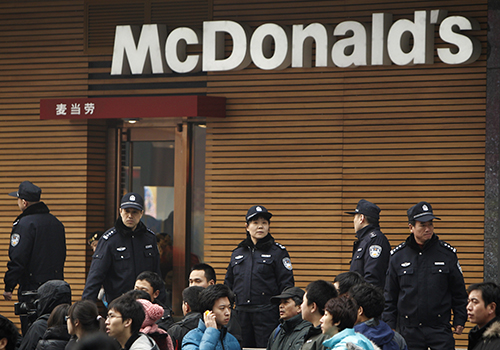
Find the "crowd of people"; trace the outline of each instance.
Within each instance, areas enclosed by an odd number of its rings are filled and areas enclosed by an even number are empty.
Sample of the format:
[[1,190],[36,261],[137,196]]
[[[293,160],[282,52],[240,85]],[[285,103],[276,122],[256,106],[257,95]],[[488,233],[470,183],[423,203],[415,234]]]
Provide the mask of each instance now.
[[[236,350],[243,348],[264,348],[268,350],[325,350],[336,349],[371,350],[455,350],[454,334],[462,334],[467,318],[476,326],[469,332],[469,350],[500,349],[500,318],[495,307],[500,304],[500,287],[491,282],[472,284],[466,289],[456,250],[434,233],[434,220],[438,220],[430,203],[420,202],[407,210],[410,236],[393,250],[379,225],[381,209],[376,205],[363,199],[359,201],[355,210],[346,213],[353,216],[355,236],[350,271],[337,275],[333,281],[317,280],[308,284],[304,290],[295,285],[291,258],[285,247],[275,241],[270,232],[272,214],[262,205],[251,206],[245,216],[246,237],[232,252],[223,283],[217,283],[215,270],[206,263],[193,265],[188,279],[189,285],[182,292],[182,319],[174,321],[170,307],[166,306],[165,284],[161,277],[159,256],[155,234],[142,223],[144,200],[139,193],[127,193],[121,200],[119,215],[114,227],[103,233],[95,233],[89,242],[95,250],[81,300],[72,303],[71,289],[63,275],[65,248],[64,227],[40,200],[41,188],[25,180],[11,196],[17,197],[21,214],[13,224],[5,284],[4,298],[11,301],[14,288],[19,284],[19,311],[22,328],[22,338],[12,322],[0,315],[0,350],[80,350],[85,349],[169,350]],[[48,252],[35,245],[55,229],[55,241]],[[105,315],[100,315],[96,301],[101,299],[107,310]]]

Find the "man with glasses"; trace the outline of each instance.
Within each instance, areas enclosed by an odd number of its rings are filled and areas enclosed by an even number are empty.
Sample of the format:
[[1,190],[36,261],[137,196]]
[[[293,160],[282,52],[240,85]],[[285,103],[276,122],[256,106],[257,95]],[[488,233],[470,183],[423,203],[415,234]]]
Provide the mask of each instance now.
[[117,340],[123,350],[159,350],[158,346],[154,340],[145,334],[139,332],[145,317],[145,313],[142,305],[129,295],[124,295],[111,302],[105,322],[106,328],[106,333],[111,337]]

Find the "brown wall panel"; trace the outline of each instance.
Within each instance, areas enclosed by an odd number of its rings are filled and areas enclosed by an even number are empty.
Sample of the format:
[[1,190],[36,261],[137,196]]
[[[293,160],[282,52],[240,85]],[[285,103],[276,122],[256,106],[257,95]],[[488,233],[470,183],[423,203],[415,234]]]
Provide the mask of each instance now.
[[[481,31],[474,34],[483,44],[483,56],[471,65],[452,66],[441,63],[436,56],[434,65],[342,68],[288,68],[281,71],[264,71],[251,66],[243,71],[208,73],[208,93],[227,97],[227,119],[208,123],[207,138],[205,236],[207,261],[216,266],[219,279],[223,279],[231,251],[244,236],[244,215],[249,206],[263,203],[273,214],[271,231],[276,240],[285,245],[290,253],[298,286],[305,287],[310,281],[320,278],[332,280],[338,273],[348,271],[354,237],[352,217],[342,212],[353,209],[362,197],[381,206],[381,226],[394,247],[409,235],[405,211],[420,200],[429,201],[442,221],[436,223],[436,234],[457,248],[467,284],[483,280],[484,162],[486,75],[485,58],[486,2],[454,1],[395,1],[383,2],[358,0],[347,2],[317,1],[254,1],[239,3],[229,1],[214,1],[213,19],[233,19],[255,28],[264,23],[287,25],[317,22],[334,25],[347,19],[371,23],[371,14],[377,12],[393,13],[395,21],[400,18],[413,19],[414,10],[446,9],[452,14],[471,16],[481,22]],[[458,344],[465,345],[465,336],[461,336]],[[443,44],[436,40],[435,48]]]

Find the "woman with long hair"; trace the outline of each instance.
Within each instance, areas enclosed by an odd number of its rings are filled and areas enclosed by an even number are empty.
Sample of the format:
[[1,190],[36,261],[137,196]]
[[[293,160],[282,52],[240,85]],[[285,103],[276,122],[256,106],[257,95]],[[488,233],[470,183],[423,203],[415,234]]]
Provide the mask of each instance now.
[[71,341],[67,345],[65,350],[69,350],[73,349],[76,342],[89,335],[103,330],[103,322],[102,318],[99,314],[97,306],[94,302],[87,300],[81,300],[72,304],[68,311],[67,323],[68,331],[73,337]]

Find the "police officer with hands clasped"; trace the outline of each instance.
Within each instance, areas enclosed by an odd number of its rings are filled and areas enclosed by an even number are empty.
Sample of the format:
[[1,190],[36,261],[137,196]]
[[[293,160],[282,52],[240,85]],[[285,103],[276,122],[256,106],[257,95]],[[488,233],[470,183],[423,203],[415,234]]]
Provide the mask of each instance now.
[[[134,192],[123,195],[119,211],[120,215],[116,221],[115,226],[104,233],[100,239],[93,257],[82,298],[96,300],[102,285],[106,293],[106,298],[109,303],[124,293],[133,289],[136,278],[142,271],[152,271],[161,276],[159,252],[155,233],[145,226],[141,219],[144,213],[144,201],[141,195]],[[162,286],[158,299],[164,303],[166,295],[164,286]]]
[[[400,331],[407,343],[409,350],[446,350],[455,349],[455,342],[452,333],[461,334],[463,330],[467,317],[466,307],[467,303],[467,295],[461,268],[456,253],[456,249],[445,242],[440,240],[434,232],[433,219],[441,220],[433,214],[432,206],[426,202],[420,202],[407,210],[410,232],[410,236],[391,252],[387,280],[385,290],[385,308],[382,318],[394,330],[399,322]],[[454,333],[450,324],[451,315],[453,309],[453,321]]]
[[224,283],[236,294],[236,308],[242,332],[242,347],[252,347],[265,348],[270,334],[279,323],[279,310],[277,305],[271,303],[271,297],[280,294],[285,288],[294,286],[294,280],[291,261],[286,248],[274,240],[269,231],[271,214],[264,206],[256,205],[250,208],[246,215],[246,223],[247,237],[233,250]]
[[358,272],[363,277],[365,281],[383,289],[385,284],[386,273],[389,261],[391,247],[387,238],[381,231],[379,225],[379,218],[380,208],[376,205],[362,198],[358,203],[354,212],[345,212],[354,216],[353,220],[357,241],[354,242],[353,251],[353,256],[351,262],[350,271]]

